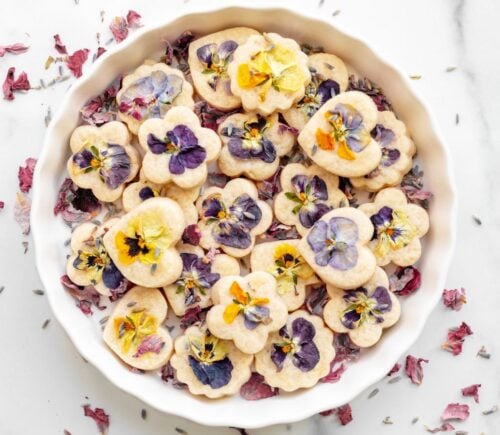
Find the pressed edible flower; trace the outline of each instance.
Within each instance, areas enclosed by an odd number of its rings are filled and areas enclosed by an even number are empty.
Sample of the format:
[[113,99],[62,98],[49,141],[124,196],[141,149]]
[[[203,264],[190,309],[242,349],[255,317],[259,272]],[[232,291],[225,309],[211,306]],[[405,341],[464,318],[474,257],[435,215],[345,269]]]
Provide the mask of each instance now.
[[67,224],[91,220],[99,214],[101,210],[101,204],[94,195],[90,189],[84,189],[80,188],[73,183],[71,179],[66,178],[60,188],[58,195],[57,203],[54,208],[54,215],[61,214],[64,220]]
[[384,321],[384,314],[391,311],[392,307],[392,302],[388,290],[382,286],[378,286],[371,295],[368,295],[368,290],[361,288],[355,290],[345,291],[342,299],[349,304],[342,313],[341,321],[344,326],[349,329],[354,329],[358,328],[366,322],[381,323]]
[[240,391],[240,395],[243,399],[248,400],[259,400],[274,396],[280,393],[279,392],[278,388],[273,388],[264,382],[264,377],[259,374],[254,372],[246,383],[242,385]]
[[462,346],[464,342],[466,337],[473,334],[473,333],[469,326],[465,322],[461,322],[463,323],[458,327],[450,329],[447,335],[447,341],[442,344],[442,348],[450,352],[455,356],[459,355],[462,351]]
[[395,272],[391,275],[389,277],[390,290],[399,296],[407,296],[416,292],[420,288],[421,282],[421,275],[418,269],[412,266],[405,267],[398,267]]
[[100,305],[100,295],[93,286],[79,286],[72,282],[66,274],[60,277],[60,281],[63,286],[73,298],[77,301],[77,305],[84,315],[92,315],[92,305],[94,305],[97,309],[102,310],[107,307]]
[[311,75],[311,82],[306,86],[304,97],[298,102],[296,107],[302,111],[310,119],[319,109],[323,104],[331,98],[340,93],[340,88],[338,83],[331,79],[323,80],[319,74],[314,70],[310,69]]
[[194,246],[198,246],[201,238],[201,232],[196,224],[191,224],[186,227],[183,233],[182,238],[182,242],[188,244],[190,244]]
[[147,353],[154,353],[159,354],[165,345],[165,343],[160,336],[156,335],[149,335],[142,340],[138,346],[136,352],[132,357],[137,358]]
[[157,320],[154,316],[150,315],[144,310],[130,312],[126,317],[118,317],[114,319],[114,324],[113,324],[116,337],[122,341],[122,350],[125,354],[128,353],[132,345],[136,347],[147,337],[156,334],[158,325]]
[[274,252],[274,267],[271,268],[270,272],[274,275],[278,282],[278,293],[283,294],[288,293],[292,288],[295,289],[299,278],[304,279],[310,278],[314,272],[305,261],[295,246],[288,243],[282,243],[277,246]]
[[238,46],[236,42],[232,40],[226,40],[220,44],[212,43],[204,45],[196,50],[197,58],[205,67],[202,73],[208,75],[208,85],[214,90],[216,90],[218,84],[221,79],[228,80],[227,67],[232,57],[232,55]]

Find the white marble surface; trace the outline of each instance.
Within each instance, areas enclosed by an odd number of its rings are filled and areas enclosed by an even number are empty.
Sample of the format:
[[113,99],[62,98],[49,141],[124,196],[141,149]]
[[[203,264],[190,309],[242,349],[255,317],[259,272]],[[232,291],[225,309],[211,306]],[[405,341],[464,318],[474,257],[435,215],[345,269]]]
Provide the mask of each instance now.
[[[385,379],[376,386],[381,392],[368,400],[369,389],[352,402],[354,422],[341,429],[335,417],[316,416],[297,424],[250,431],[251,434],[409,434],[425,433],[424,425],[440,426],[439,416],[448,402],[469,403],[472,413],[467,422],[455,424],[456,428],[474,434],[500,434],[500,412],[484,417],[481,412],[500,402],[499,320],[500,293],[498,289],[500,214],[497,189],[498,181],[500,94],[500,35],[497,18],[500,14],[500,3],[494,0],[422,0],[418,1],[398,0],[325,0],[320,12],[329,15],[339,10],[331,19],[364,36],[410,74],[422,75],[414,84],[429,101],[450,148],[454,163],[460,199],[458,243],[447,281],[448,287],[466,287],[470,302],[458,313],[437,306],[419,340],[410,350],[411,354],[429,359],[423,384],[417,388],[405,377],[398,383],[389,385]],[[44,118],[48,105],[55,111],[71,80],[44,90],[18,94],[14,102],[0,101],[0,197],[7,205],[0,213],[0,284],[6,287],[0,296],[0,308],[2,356],[0,360],[0,434],[58,434],[67,428],[73,435],[97,433],[94,422],[83,416],[81,405],[85,403],[104,408],[111,416],[110,434],[175,434],[176,426],[192,434],[237,434],[233,429],[207,428],[150,409],[110,384],[91,366],[82,360],[55,320],[43,331],[40,325],[52,316],[46,297],[33,295],[32,290],[40,287],[31,248],[24,255],[22,242],[26,240],[12,218],[17,184],[17,169],[27,157],[39,154],[45,128]],[[72,0],[36,1],[32,0],[5,1],[0,12],[0,44],[23,42],[31,46],[29,52],[19,56],[7,55],[0,59],[0,75],[3,80],[9,66],[27,71],[33,85],[41,78],[49,82],[55,72],[44,71],[43,65],[53,46],[52,34],[59,33],[70,51],[84,47],[96,50],[95,32],[100,31],[104,42],[111,38],[107,26],[112,17],[134,9],[142,15],[144,24],[154,23],[174,8],[182,7],[183,0],[117,1],[81,0],[77,6]],[[472,328],[475,334],[467,339],[462,356],[455,357],[439,348],[449,327],[458,325],[464,319]],[[460,396],[460,388],[475,383],[482,383],[480,405]],[[489,361],[475,355],[482,344],[493,354]],[[473,223],[472,214],[482,218],[483,226]],[[381,421],[388,415],[395,424],[385,426]],[[147,420],[141,419],[141,408],[147,409]],[[316,0],[308,1],[312,9],[318,7]],[[100,10],[105,10],[104,23],[100,22]],[[458,68],[452,72],[444,72],[450,65]],[[412,426],[412,419],[418,416],[420,420]]]

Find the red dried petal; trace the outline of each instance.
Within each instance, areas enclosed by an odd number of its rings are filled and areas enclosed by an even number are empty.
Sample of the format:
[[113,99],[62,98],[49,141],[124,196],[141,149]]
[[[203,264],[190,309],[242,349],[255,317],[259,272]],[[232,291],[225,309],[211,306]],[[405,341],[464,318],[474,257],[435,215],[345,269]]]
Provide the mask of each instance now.
[[319,413],[319,415],[324,416],[329,416],[334,414],[336,410],[336,408],[331,408],[333,409],[329,409]]
[[406,375],[410,378],[412,383],[419,385],[422,383],[423,377],[423,368],[421,364],[424,362],[426,363],[430,362],[427,359],[417,358],[409,354],[406,359],[405,370]]
[[475,402],[479,404],[479,389],[481,386],[481,384],[474,384],[467,387],[461,389],[462,395],[465,396],[469,396],[473,397]]
[[33,158],[28,158],[25,162],[26,167],[19,167],[18,173],[19,187],[22,192],[27,193],[29,192],[32,186],[33,178],[34,171],[37,160]]
[[140,14],[133,10],[129,10],[126,17],[126,20],[129,27],[133,28],[142,26],[142,23],[140,22],[141,18],[142,18]]
[[68,68],[70,69],[74,76],[78,78],[82,75],[82,68],[88,57],[89,50],[85,48],[86,49],[81,49],[76,51],[66,59],[66,63]]
[[80,309],[85,315],[92,315],[93,313],[91,308],[93,304],[97,309],[102,310],[107,307],[100,305],[100,295],[93,286],[79,286],[72,282],[67,275],[63,275],[60,279],[61,283],[71,296],[77,301],[77,305]]
[[109,28],[116,42],[119,43],[125,39],[128,35],[128,25],[126,19],[122,17],[117,16],[110,22]]
[[469,406],[465,404],[452,403],[447,405],[441,417],[443,421],[455,420],[464,421],[469,417]]
[[462,346],[464,342],[466,337],[473,334],[471,329],[464,321],[460,326],[455,328],[451,328],[448,332],[447,337],[447,341],[442,344],[442,348],[450,352],[455,356],[459,355],[462,351]]
[[4,209],[5,205],[6,204],[2,201],[0,201],[0,210]]
[[185,314],[181,317],[180,322],[180,329],[186,329],[191,326],[197,323],[201,323],[205,318],[207,312],[203,310],[198,306],[186,310]]
[[55,43],[54,47],[56,51],[60,54],[67,54],[67,50],[65,45],[61,42],[60,36],[61,35],[57,34],[53,36]]
[[388,372],[387,376],[391,376],[396,373],[398,373],[401,367],[401,364],[397,363],[393,366],[393,368]]
[[16,54],[20,54],[26,52],[29,48],[29,46],[25,46],[24,44],[20,43],[14,43],[16,44],[12,44],[4,46],[0,46],[0,57],[2,57],[7,53]]
[[334,359],[331,364],[330,370],[329,374],[322,378],[320,382],[334,383],[338,382],[341,378],[342,374],[346,371],[347,367],[343,364],[334,369],[337,363],[336,363]]
[[360,353],[360,348],[352,342],[347,334],[335,334],[333,343],[336,353],[334,361],[335,363],[346,361],[355,361],[359,359]]
[[444,423],[439,427],[433,429],[427,428],[426,427],[426,431],[430,433],[434,433],[450,431],[455,430],[454,426],[449,423]]
[[147,353],[154,353],[159,354],[165,345],[165,343],[160,336],[156,335],[151,335],[143,339],[139,345],[136,352],[132,357],[137,358]]
[[27,75],[24,71],[20,73],[17,79],[14,78],[15,71],[15,67],[9,67],[6,77],[4,81],[3,86],[4,99],[8,100],[10,101],[14,99],[13,91],[20,90],[30,90],[30,84]]
[[101,434],[105,434],[109,427],[110,422],[109,421],[109,417],[106,413],[102,408],[97,408],[96,407],[94,411],[89,405],[84,405],[84,415],[93,419],[97,425],[98,428]]
[[96,55],[96,59],[100,57],[100,56],[106,52],[106,49],[103,47],[98,47]]
[[278,394],[278,389],[274,389],[264,382],[264,377],[257,373],[252,373],[251,377],[246,383],[241,386],[240,393],[241,397],[246,400],[259,400],[274,396]]
[[391,291],[399,296],[406,296],[410,295],[414,293],[420,288],[421,284],[421,275],[418,269],[412,266],[406,267],[398,267],[394,273],[389,277],[390,289]]
[[459,311],[466,302],[466,292],[464,288],[459,289],[443,290],[442,299],[444,305],[449,308],[455,311]]
[[341,425],[344,426],[351,422],[352,420],[352,412],[351,408],[349,404],[347,404],[337,408],[337,415]]
[[201,238],[201,232],[196,224],[191,224],[186,227],[182,235],[182,242],[188,244],[190,244],[194,246],[198,246]]

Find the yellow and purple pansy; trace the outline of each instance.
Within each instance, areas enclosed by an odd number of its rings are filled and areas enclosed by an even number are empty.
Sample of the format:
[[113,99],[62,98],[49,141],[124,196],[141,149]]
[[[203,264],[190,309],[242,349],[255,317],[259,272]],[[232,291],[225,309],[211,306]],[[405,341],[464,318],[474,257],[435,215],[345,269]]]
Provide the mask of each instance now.
[[231,205],[227,206],[224,202],[221,193],[216,193],[206,197],[202,204],[202,217],[208,225],[212,225],[211,234],[217,242],[226,246],[241,249],[247,249],[252,243],[252,238],[249,231],[258,225],[262,217],[262,211],[254,199],[247,194],[240,195],[235,199]]
[[285,197],[298,204],[293,209],[293,213],[298,215],[301,224],[306,228],[311,228],[315,222],[332,209],[332,207],[324,202],[328,200],[328,193],[327,186],[324,180],[317,175],[309,176],[302,174],[297,174],[290,180],[295,192],[286,192]]
[[378,285],[370,296],[365,288],[359,288],[355,290],[344,291],[343,299],[348,304],[341,314],[341,322],[347,329],[356,329],[366,322],[382,323],[384,320],[384,314],[391,311],[392,307],[392,300],[386,287]]
[[206,296],[207,292],[220,278],[220,274],[211,272],[211,263],[204,261],[204,259],[192,253],[184,252],[180,254],[183,262],[183,270],[181,276],[175,283],[177,286],[176,294],[184,293],[184,301],[187,308],[197,303],[200,299],[197,293]]
[[207,75],[209,77],[207,82],[212,89],[215,90],[220,80],[225,80],[226,88],[226,92],[230,94],[229,84],[227,70],[228,63],[231,61],[232,55],[238,46],[237,42],[231,40],[227,40],[219,44],[213,43],[205,44],[197,49],[196,54],[198,59],[204,66],[202,73]]
[[328,151],[333,151],[337,148],[337,153],[340,158],[347,160],[356,160],[356,154],[360,152],[370,143],[371,139],[370,133],[365,128],[363,122],[363,118],[359,111],[355,109],[352,105],[339,103],[331,110],[325,112],[325,117],[332,129],[330,132],[325,132],[319,128],[316,131],[316,139],[317,145],[320,149]]
[[188,361],[191,368],[197,379],[204,385],[208,385],[214,389],[220,388],[226,385],[230,382],[233,369],[233,365],[231,361],[228,357],[228,353],[225,348],[224,343],[214,336],[208,330],[200,337],[188,337],[189,343],[189,350]]
[[289,243],[284,242],[278,245],[274,251],[274,266],[270,268],[270,273],[276,278],[278,285],[278,293],[283,294],[287,293],[292,289],[296,290],[297,283],[299,278],[306,280],[310,278],[314,273],[313,271],[300,254],[297,248]]
[[116,189],[128,179],[131,173],[131,159],[125,148],[122,145],[109,143],[103,141],[96,143],[91,143],[88,141],[83,144],[81,149],[73,155],[72,160],[74,165],[80,169],[83,173],[87,173],[97,171],[102,182],[110,189]]
[[358,250],[356,244],[358,241],[358,228],[356,224],[353,220],[343,217],[333,217],[327,222],[320,220],[314,224],[307,237],[307,241],[311,249],[315,255],[315,262],[320,266],[327,266],[343,271],[351,269],[357,264],[358,258]]
[[241,129],[232,125],[225,127],[221,130],[221,134],[230,138],[227,145],[230,153],[235,157],[241,159],[260,159],[266,163],[270,163],[274,162],[277,156],[275,147],[271,141],[266,137],[265,133],[269,126],[268,118],[258,115],[255,121],[246,121]]
[[171,106],[176,97],[182,92],[183,84],[183,80],[179,75],[173,74],[167,74],[163,71],[159,70],[155,70],[149,75],[138,79],[124,91],[120,98],[119,111],[139,121],[146,117],[149,118],[161,118]]
[[241,312],[244,318],[244,324],[247,329],[252,330],[256,328],[260,323],[267,324],[271,322],[270,311],[266,304],[270,303],[268,298],[252,298],[248,292],[244,291],[238,283],[234,281],[229,290],[230,293],[233,297],[233,302],[226,306],[223,315],[223,319],[227,324],[231,324]]
[[391,250],[396,250],[404,247],[411,243],[417,233],[417,229],[412,223],[404,212],[400,210],[395,210],[388,206],[384,206],[375,214],[370,217],[374,227],[374,233],[373,237],[377,242],[374,252],[377,257],[383,257]]
[[150,151],[154,154],[159,155],[165,153],[170,155],[169,164],[169,171],[173,174],[178,175],[184,173],[186,169],[194,169],[198,167],[205,161],[207,154],[205,148],[199,145],[197,136],[194,133],[187,125],[179,124],[172,129],[166,132],[165,137],[159,138],[150,132],[147,137],[147,144]]
[[279,330],[279,334],[284,340],[273,344],[271,352],[271,359],[276,366],[277,371],[281,371],[287,357],[291,358],[293,365],[303,372],[311,371],[318,363],[320,359],[320,354],[318,349],[313,340],[316,334],[315,326],[309,321],[301,316],[292,321],[291,332],[289,332],[286,325]]
[[296,107],[302,111],[308,118],[312,117],[326,101],[340,93],[340,87],[338,83],[331,79],[325,79],[320,76],[314,68],[309,68],[311,75],[311,82],[306,86],[304,97],[298,102]]

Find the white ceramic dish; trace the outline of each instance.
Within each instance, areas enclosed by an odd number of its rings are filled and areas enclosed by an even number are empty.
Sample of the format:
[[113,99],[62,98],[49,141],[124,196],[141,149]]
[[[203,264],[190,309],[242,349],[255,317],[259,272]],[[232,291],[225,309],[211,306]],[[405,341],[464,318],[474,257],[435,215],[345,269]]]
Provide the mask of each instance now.
[[[113,50],[102,56],[68,92],[47,132],[43,150],[36,169],[31,220],[36,252],[37,267],[55,315],[81,354],[94,365],[115,385],[161,411],[177,415],[208,425],[233,426],[251,428],[300,420],[321,411],[347,403],[363,390],[384,376],[418,337],[429,315],[440,297],[454,244],[456,206],[453,180],[448,153],[425,104],[414,92],[407,77],[385,61],[364,42],[334,27],[326,20],[304,10],[290,10],[265,2],[239,2],[241,8],[219,1],[217,5],[191,3],[177,13],[169,11],[169,19],[159,26],[143,28]],[[327,52],[335,53],[351,65],[362,75],[369,77],[383,88],[398,115],[406,124],[418,146],[419,157],[425,170],[425,185],[436,195],[430,210],[431,230],[426,238],[424,255],[420,263],[422,274],[422,289],[404,302],[402,320],[386,333],[380,342],[347,370],[337,384],[319,384],[314,388],[293,394],[284,394],[260,401],[249,402],[237,397],[214,401],[200,399],[162,382],[158,376],[136,375],[124,367],[102,341],[100,328],[76,309],[72,298],[62,290],[59,279],[63,273],[67,251],[63,243],[68,237],[68,229],[61,219],[53,217],[53,208],[64,173],[68,155],[67,140],[79,121],[79,110],[88,98],[101,92],[119,74],[133,69],[149,57],[158,58],[164,48],[163,39],[171,40],[187,29],[204,34],[237,25],[249,26],[261,30],[277,32],[303,42],[323,46]]]

